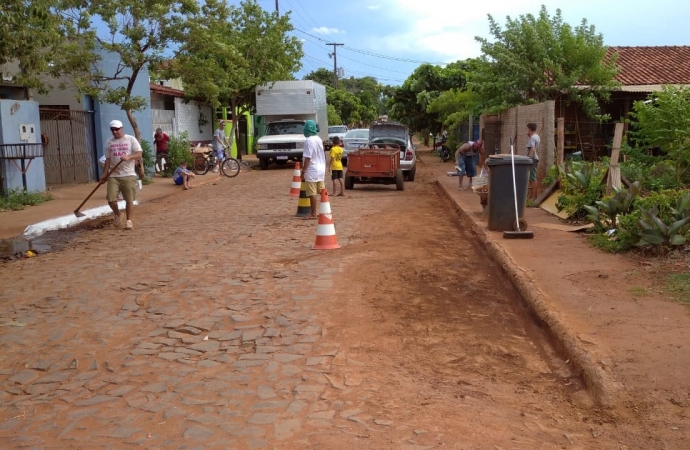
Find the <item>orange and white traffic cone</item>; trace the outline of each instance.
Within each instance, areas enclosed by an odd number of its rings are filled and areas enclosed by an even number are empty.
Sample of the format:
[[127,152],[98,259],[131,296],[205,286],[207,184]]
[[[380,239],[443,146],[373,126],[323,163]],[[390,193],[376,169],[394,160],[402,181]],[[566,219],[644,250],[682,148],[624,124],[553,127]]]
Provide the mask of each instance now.
[[316,250],[337,249],[341,247],[338,244],[328,196],[327,190],[323,189],[321,192],[321,201],[319,207],[319,211],[315,245],[311,249]]
[[297,162],[294,169],[293,174],[293,178],[290,189],[289,196],[298,197],[300,196],[301,178],[300,164]]

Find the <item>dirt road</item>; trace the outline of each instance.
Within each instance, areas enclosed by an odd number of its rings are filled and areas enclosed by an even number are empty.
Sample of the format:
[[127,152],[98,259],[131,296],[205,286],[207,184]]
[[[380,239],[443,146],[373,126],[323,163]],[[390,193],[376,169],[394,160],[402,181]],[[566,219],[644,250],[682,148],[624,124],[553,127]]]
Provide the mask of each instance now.
[[682,441],[650,426],[594,407],[585,389],[523,309],[511,287],[438,195],[426,172],[420,168],[418,180],[399,193],[392,187],[358,187],[347,196],[330,199],[342,250],[312,251],[316,223],[293,218],[297,201],[287,196],[292,170],[254,172],[138,207],[133,233],[107,226],[75,234],[62,250],[25,260],[2,263],[0,303],[0,405],[0,446],[47,448],[217,448],[422,449],[426,448],[537,449],[683,448]]

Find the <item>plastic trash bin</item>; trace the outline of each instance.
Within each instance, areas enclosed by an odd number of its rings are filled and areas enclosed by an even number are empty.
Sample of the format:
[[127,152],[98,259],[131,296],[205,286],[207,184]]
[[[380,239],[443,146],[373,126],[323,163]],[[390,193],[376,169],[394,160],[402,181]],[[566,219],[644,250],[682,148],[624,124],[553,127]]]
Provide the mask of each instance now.
[[[488,198],[488,229],[494,231],[516,231],[516,223],[511,160],[511,154],[489,155],[486,162],[489,169]],[[515,176],[518,206],[518,216],[523,219],[528,192],[529,176],[533,163],[532,158],[525,156],[515,155]]]

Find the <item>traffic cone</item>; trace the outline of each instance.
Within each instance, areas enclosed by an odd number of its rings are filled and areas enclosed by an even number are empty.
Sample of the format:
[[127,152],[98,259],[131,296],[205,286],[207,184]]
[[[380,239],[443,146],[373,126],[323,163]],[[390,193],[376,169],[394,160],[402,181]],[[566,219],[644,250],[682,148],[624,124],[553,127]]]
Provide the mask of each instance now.
[[306,183],[301,182],[300,187],[296,217],[307,217],[311,215],[311,203],[310,198],[306,194]]
[[321,192],[321,200],[319,208],[318,222],[316,234],[316,240],[312,249],[316,250],[337,249],[341,247],[338,244],[328,196],[327,190],[323,189]]
[[290,190],[289,195],[295,197],[300,197],[301,177],[300,165],[297,161],[293,173],[293,178]]

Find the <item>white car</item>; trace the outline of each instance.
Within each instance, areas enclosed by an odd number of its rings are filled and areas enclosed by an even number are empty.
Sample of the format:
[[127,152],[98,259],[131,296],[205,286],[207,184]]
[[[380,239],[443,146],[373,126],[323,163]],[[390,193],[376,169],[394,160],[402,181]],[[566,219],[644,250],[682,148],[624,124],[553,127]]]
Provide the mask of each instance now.
[[350,152],[355,151],[359,148],[359,146],[367,144],[369,135],[369,129],[352,129],[347,132],[343,140],[343,163],[347,165],[347,156]]
[[328,138],[329,144],[332,143],[332,138],[335,136],[340,137],[341,143],[348,130],[347,126],[343,125],[337,125],[335,126],[329,126],[328,129]]

